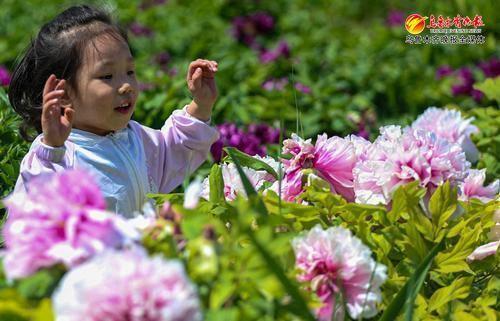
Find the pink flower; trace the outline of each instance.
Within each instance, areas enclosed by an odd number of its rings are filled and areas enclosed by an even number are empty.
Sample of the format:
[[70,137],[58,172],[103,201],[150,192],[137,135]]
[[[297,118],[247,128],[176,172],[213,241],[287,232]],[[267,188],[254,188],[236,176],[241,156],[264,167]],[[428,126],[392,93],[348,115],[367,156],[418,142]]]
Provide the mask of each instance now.
[[284,186],[289,186],[295,192],[286,191],[284,195],[295,195],[299,182],[297,171],[310,168],[314,169],[320,177],[329,182],[333,193],[339,194],[351,201],[354,199],[353,182],[353,175],[352,171],[356,162],[356,156],[354,147],[350,140],[338,137],[334,137],[328,138],[326,134],[320,135],[319,134],[315,145],[313,146],[310,139],[304,140],[295,134],[292,134],[292,138],[288,139],[283,142],[283,153],[288,153],[292,155],[291,160],[283,160],[285,167],[285,183],[292,183]]
[[346,304],[349,315],[354,319],[361,317],[368,318],[377,315],[377,303],[381,303],[381,294],[380,287],[387,278],[385,266],[374,261],[371,257],[371,250],[366,246],[348,230],[341,227],[331,227],[325,231],[318,224],[307,233],[292,240],[292,244],[296,258],[296,265],[301,271],[298,277],[299,281],[308,282],[310,289],[315,292],[323,304],[316,312],[319,320],[332,320],[332,314],[343,315],[343,304],[336,299],[340,298]]
[[460,111],[443,109],[434,107],[430,107],[412,123],[412,129],[420,129],[434,132],[438,137],[443,138],[450,142],[459,144],[464,150],[469,161],[476,162],[478,158],[478,151],[472,142],[470,138],[471,135],[479,131],[477,127],[471,124],[474,118],[470,118],[466,119],[462,118]]
[[38,177],[32,180],[28,186],[28,192],[14,194],[8,197],[5,202],[9,215],[3,230],[6,248],[4,263],[6,273],[9,278],[19,278],[28,276],[41,268],[60,263],[70,267],[79,263],[108,247],[120,247],[129,234],[125,222],[118,216],[104,211],[105,205],[104,199],[94,181],[84,172],[73,170],[46,176]]
[[465,177],[466,172],[470,165],[465,159],[465,155],[459,145],[451,143],[438,137],[432,132],[408,128],[403,132],[399,126],[388,126],[380,128],[381,134],[374,143],[370,145],[360,157],[353,171],[354,175],[354,189],[356,196],[356,202],[371,204],[388,204],[395,189],[400,186],[413,181],[419,181],[421,185],[432,190],[446,181],[459,182]]
[[354,148],[350,141],[339,137],[334,137],[328,138],[326,134],[318,136],[315,147],[315,155],[312,167],[319,171],[320,176],[327,180],[332,186],[334,192],[341,195],[349,201],[354,201],[353,180],[353,175],[352,171],[356,162],[356,157]]
[[475,249],[467,258],[468,262],[482,260],[487,257],[495,254],[497,251],[500,244],[500,241],[494,241],[481,246]]
[[498,196],[499,190],[499,181],[498,179],[493,182],[487,186],[483,186],[486,176],[486,169],[478,170],[474,169],[470,169],[467,176],[462,183],[459,184],[460,195],[459,200],[466,201],[473,198],[477,198],[483,202],[486,203],[494,199]]
[[489,256],[496,254],[500,245],[500,210],[496,210],[493,217],[495,224],[492,228],[488,236],[492,242],[488,243],[477,248],[466,258],[469,262],[483,259]]
[[99,321],[103,320],[114,321],[138,320],[145,321],[189,321],[202,319],[199,301],[195,286],[188,279],[181,263],[173,260],[167,261],[159,256],[148,258],[144,251],[137,249],[132,249],[119,252],[110,250],[75,268],[66,274],[52,298],[57,321]]

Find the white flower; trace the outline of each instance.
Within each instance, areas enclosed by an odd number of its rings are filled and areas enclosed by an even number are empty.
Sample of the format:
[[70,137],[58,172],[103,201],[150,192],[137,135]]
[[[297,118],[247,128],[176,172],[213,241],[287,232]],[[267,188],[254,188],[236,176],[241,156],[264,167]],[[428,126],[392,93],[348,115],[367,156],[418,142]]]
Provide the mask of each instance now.
[[124,251],[108,251],[69,271],[62,280],[52,299],[56,321],[121,321],[130,320],[153,321],[182,321],[201,320],[200,306],[195,286],[187,279],[182,263],[173,260],[167,261],[160,257],[149,258],[142,249],[136,248]]

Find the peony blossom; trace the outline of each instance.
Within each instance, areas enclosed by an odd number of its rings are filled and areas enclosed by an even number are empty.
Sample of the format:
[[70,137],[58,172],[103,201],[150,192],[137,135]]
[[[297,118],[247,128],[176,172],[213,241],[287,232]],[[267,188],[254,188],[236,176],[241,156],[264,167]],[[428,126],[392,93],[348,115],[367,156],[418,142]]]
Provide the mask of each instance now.
[[319,320],[332,320],[332,314],[342,315],[343,304],[336,299],[340,298],[345,304],[349,314],[354,320],[360,317],[369,318],[377,314],[377,304],[382,300],[380,288],[387,278],[386,267],[372,259],[370,249],[366,246],[348,230],[341,227],[331,227],[325,231],[318,225],[306,233],[293,239],[292,244],[296,259],[296,265],[301,272],[298,276],[299,281],[308,282],[311,290],[315,292],[323,304],[316,312]]
[[[226,200],[231,201],[235,199],[238,194],[246,197],[246,193],[238,171],[235,164],[231,163],[227,164],[221,164],[224,184],[224,193]],[[272,183],[276,181],[275,177],[263,170],[256,170],[243,166],[242,165],[243,170],[253,187],[257,190],[263,188],[266,182]],[[270,165],[278,174],[279,163],[270,156],[262,157],[255,155],[253,157],[262,161]],[[207,176],[202,183],[202,187],[200,196],[208,200],[210,193],[210,188],[209,179]]]
[[406,128],[403,132],[399,126],[388,126],[380,128],[381,134],[374,143],[369,146],[360,157],[353,171],[354,175],[354,188],[356,196],[356,202],[370,204],[388,204],[395,189],[402,185],[414,181],[419,181],[422,186],[432,190],[446,181],[459,182],[464,178],[470,165],[466,160],[461,147],[437,136],[432,132],[416,129]]
[[199,301],[195,286],[190,281],[187,277],[182,264],[178,261],[173,260],[167,261],[159,256],[149,258],[143,250],[135,248],[130,250],[120,251],[109,250],[68,272],[61,281],[52,298],[56,321],[99,321],[103,320],[114,321],[136,320],[147,321],[181,321],[202,320]]
[[339,194],[351,202],[354,198],[353,183],[353,175],[352,171],[357,160],[355,147],[350,140],[338,137],[334,137],[328,138],[326,134],[319,135],[314,146],[311,142],[311,139],[304,140],[294,133],[291,138],[283,141],[283,153],[291,154],[292,158],[288,160],[283,160],[285,172],[284,187],[283,195],[291,195],[287,198],[293,198],[301,193],[301,188],[302,176],[301,171],[310,168],[316,171],[317,175],[330,183],[332,192]]
[[467,176],[462,183],[459,184],[459,189],[460,193],[459,200],[466,201],[473,198],[477,198],[483,202],[486,203],[494,199],[498,196],[499,190],[499,181],[498,179],[493,182],[487,186],[483,186],[486,176],[486,170],[484,169],[478,170],[474,169],[470,169]]
[[488,243],[477,248],[466,258],[469,262],[483,259],[489,256],[496,254],[500,245],[500,210],[496,210],[493,217],[495,224],[492,228],[488,236],[492,242]]
[[475,163],[478,159],[478,150],[472,142],[470,138],[471,135],[478,132],[478,128],[470,123],[475,119],[471,118],[466,119],[462,118],[460,111],[443,109],[434,107],[430,107],[412,123],[412,129],[418,129],[427,130],[435,133],[438,137],[443,138],[450,142],[459,144],[465,152],[468,160]]
[[19,278],[29,276],[40,268],[47,267],[60,263],[71,267],[85,260],[108,247],[117,247],[122,245],[129,236],[133,237],[133,233],[122,218],[112,213],[105,211],[105,201],[94,181],[86,173],[76,170],[72,170],[46,176],[34,178],[28,186],[28,192],[12,194],[4,201],[9,214],[8,218],[2,232],[5,240],[6,252],[4,260],[5,271],[9,278]]
[[187,208],[188,209],[193,209],[197,207],[199,202],[199,198],[201,197],[202,189],[203,188],[202,183],[199,179],[196,179],[188,185],[185,191],[184,196],[184,200],[183,207]]

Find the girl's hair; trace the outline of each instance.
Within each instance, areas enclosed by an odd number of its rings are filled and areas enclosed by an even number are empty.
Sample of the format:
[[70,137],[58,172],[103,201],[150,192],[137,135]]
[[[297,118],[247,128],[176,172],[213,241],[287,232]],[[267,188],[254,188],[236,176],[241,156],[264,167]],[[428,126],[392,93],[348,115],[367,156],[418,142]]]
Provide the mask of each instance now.
[[18,62],[14,70],[9,88],[9,100],[14,109],[23,119],[20,131],[21,136],[28,141],[33,141],[34,137],[29,136],[30,129],[34,128],[39,135],[42,131],[41,122],[43,89],[49,76],[53,74],[59,79],[65,79],[70,88],[77,94],[76,78],[77,72],[81,66],[85,49],[88,43],[93,41],[97,36],[106,35],[129,44],[126,32],[104,11],[84,5],[71,7],[61,13],[51,21],[43,25],[35,39],[33,39]]

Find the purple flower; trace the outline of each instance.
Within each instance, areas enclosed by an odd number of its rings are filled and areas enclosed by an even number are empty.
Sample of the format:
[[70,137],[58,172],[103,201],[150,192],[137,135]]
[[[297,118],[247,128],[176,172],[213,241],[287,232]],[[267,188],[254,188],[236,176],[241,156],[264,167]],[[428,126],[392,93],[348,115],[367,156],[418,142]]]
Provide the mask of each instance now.
[[274,29],[274,25],[275,25],[273,17],[267,13],[263,12],[259,12],[255,13],[250,16],[250,20],[252,21],[256,28],[258,32],[262,34],[266,34],[272,32]]
[[360,123],[358,126],[358,130],[356,134],[358,136],[364,139],[368,139],[369,137],[369,133],[366,127],[363,123]]
[[4,201],[9,213],[8,219],[2,231],[5,239],[6,251],[4,262],[6,274],[9,278],[20,278],[28,276],[42,268],[62,263],[68,267],[78,264],[108,247],[117,247],[122,245],[126,238],[126,231],[124,223],[119,216],[105,211],[105,201],[97,185],[89,175],[84,172],[75,170],[69,170],[59,173],[37,177],[31,180],[27,192],[13,194]]
[[177,75],[178,73],[178,68],[176,67],[171,67],[173,68],[169,69],[168,74],[171,77],[173,77]]
[[137,248],[121,251],[108,250],[89,261],[69,271],[64,277],[52,298],[55,316],[57,320],[75,321],[79,320],[92,321],[108,320],[113,321],[132,320],[155,321],[193,321],[202,320],[200,304],[195,285],[188,278],[182,263],[176,260],[166,260],[158,255],[150,259],[144,250]]
[[397,10],[391,10],[388,15],[386,19],[386,24],[390,27],[402,27],[404,23],[405,19],[404,12]]
[[5,66],[1,65],[0,66],[0,86],[4,86],[5,87],[9,86],[11,80],[11,76],[8,70]]
[[298,81],[295,85],[295,88],[299,91],[305,94],[311,94],[312,91],[311,91],[310,87],[307,86],[299,82]]
[[279,139],[280,131],[279,129],[276,129],[266,124],[250,124],[248,127],[248,133],[255,136],[259,139],[261,144],[275,144],[279,143]]
[[266,156],[266,144],[274,144],[279,142],[279,129],[275,129],[265,124],[253,124],[249,125],[247,133],[232,123],[225,123],[218,126],[220,137],[211,147],[212,156],[216,162],[219,162],[222,156],[222,148],[225,146],[229,146],[234,147],[250,155],[255,155]]
[[274,50],[267,50],[265,49],[261,52],[260,57],[260,61],[263,63],[268,63],[276,60],[281,57],[289,58],[290,56],[290,49],[288,43],[285,41],[280,41],[280,42]]
[[352,319],[365,318],[371,318],[377,314],[377,304],[383,300],[380,288],[387,278],[387,267],[372,259],[370,249],[365,245],[347,229],[340,227],[331,227],[326,230],[317,225],[306,233],[293,239],[292,244],[296,259],[296,266],[301,272],[298,276],[298,281],[307,282],[309,289],[315,292],[323,305],[315,311],[319,321],[334,320],[344,320],[344,303]]
[[153,35],[153,31],[148,27],[138,23],[139,22],[133,22],[129,27],[130,31],[136,36],[141,36],[150,37]]
[[279,54],[273,50],[267,50],[265,49],[260,55],[260,61],[263,63],[268,63],[274,61],[279,58]]
[[220,162],[220,161],[222,158],[224,144],[223,140],[219,138],[211,147],[210,150],[212,156],[215,162]]
[[453,73],[453,69],[449,66],[447,65],[443,65],[438,68],[436,72],[436,79],[438,80],[442,78],[450,75]]
[[459,83],[452,86],[452,93],[454,96],[465,95],[471,96],[476,102],[480,102],[484,95],[480,91],[473,89],[473,85],[475,81],[473,74],[470,68],[465,67],[458,70],[457,77]]
[[500,75],[500,59],[495,57],[493,57],[488,61],[484,61],[479,63],[479,67],[487,78],[494,78]]
[[483,99],[484,95],[483,92],[480,91],[475,89],[472,89],[470,93],[471,97],[477,102],[479,102]]
[[272,78],[267,80],[262,84],[262,88],[266,90],[267,91],[283,91],[285,87],[288,83],[288,79],[285,77],[281,77],[283,78],[275,79],[277,78]]
[[232,33],[235,39],[253,48],[258,49],[261,47],[256,41],[257,36],[262,35],[268,34],[274,30],[274,18],[268,14],[264,12],[258,12],[248,16],[239,16],[234,18],[232,22]]
[[161,52],[155,56],[155,62],[162,67],[165,67],[170,62],[171,58],[170,54],[167,52]]

